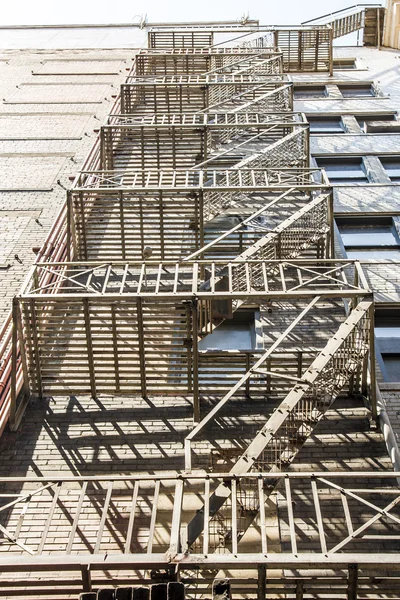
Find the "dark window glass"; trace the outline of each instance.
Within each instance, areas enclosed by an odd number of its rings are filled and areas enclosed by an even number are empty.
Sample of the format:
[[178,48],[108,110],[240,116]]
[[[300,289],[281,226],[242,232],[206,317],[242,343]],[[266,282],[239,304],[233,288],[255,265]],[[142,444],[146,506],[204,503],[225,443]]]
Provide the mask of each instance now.
[[330,118],[309,116],[307,119],[310,125],[310,133],[343,133],[344,131],[341,118]]
[[375,216],[373,217],[349,218],[337,218],[336,222],[348,257],[361,260],[381,259],[400,260],[400,239],[395,226],[391,217],[383,217]]
[[382,358],[386,372],[385,375],[386,375],[385,379],[389,382],[400,382],[400,353],[395,353],[391,354],[383,353]]
[[392,218],[368,217],[364,218],[337,218],[336,221],[345,247],[353,247],[376,248],[383,247],[396,248],[400,245],[400,240],[393,222]]
[[375,327],[388,328],[386,327],[398,328],[400,338],[400,309],[396,308],[384,308],[378,307],[375,311]]
[[342,70],[345,69],[355,69],[356,67],[356,59],[354,58],[339,58],[333,60],[333,64],[334,68]]
[[231,319],[227,319],[220,324],[214,331],[199,342],[199,350],[251,350],[257,347],[255,314],[255,310],[237,310]]
[[382,373],[386,381],[395,382],[400,382],[400,310],[395,308],[377,308],[375,312],[375,335],[377,343],[377,356],[381,358],[380,362]]
[[371,96],[375,96],[374,90],[371,84],[366,84],[364,85],[342,85],[338,86],[341,92],[343,97],[348,98],[353,98]]
[[[232,233],[228,236],[221,240],[208,250],[207,257],[218,258],[227,255],[236,255],[243,251],[245,247],[244,244],[248,241],[247,227],[243,225],[241,229]],[[209,244],[213,242],[226,232],[236,227],[244,220],[244,216],[232,214],[223,214],[218,216],[204,224],[204,240],[205,244]]]
[[325,86],[294,86],[294,99],[315,98],[321,98],[326,97],[326,90]]
[[379,157],[382,164],[387,174],[393,182],[400,182],[400,157]]
[[368,183],[368,179],[363,166],[363,162],[361,157],[343,158],[320,157],[315,159],[318,166],[325,169],[328,177],[332,184],[338,184],[343,183],[347,184],[358,183]]
[[396,121],[396,115],[378,115],[369,115],[357,116],[356,118],[361,129],[365,132],[369,131],[374,132],[379,132],[379,129],[386,125],[385,132],[387,129],[387,124],[392,123]]

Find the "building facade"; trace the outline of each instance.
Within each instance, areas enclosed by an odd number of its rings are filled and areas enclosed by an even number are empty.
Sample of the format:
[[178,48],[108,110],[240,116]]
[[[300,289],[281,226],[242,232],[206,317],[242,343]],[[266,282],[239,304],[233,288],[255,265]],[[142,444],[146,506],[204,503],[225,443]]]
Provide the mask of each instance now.
[[[93,102],[103,106],[103,83],[115,87],[110,112],[95,128],[96,138],[81,166],[68,176],[65,203],[13,302],[11,314],[3,330],[1,503],[0,587],[5,597],[81,598],[98,598],[181,597],[334,598],[398,598],[400,594],[399,551],[400,319],[399,281],[400,226],[397,193],[400,177],[397,52],[381,47],[385,12],[375,5],[353,9],[300,27],[270,28],[254,23],[148,27],[147,48],[136,49],[123,78],[121,61],[109,71],[109,60],[128,61],[128,50],[111,51],[108,57],[57,55],[40,60],[39,76],[51,78],[36,98],[20,86],[8,102],[35,105],[46,92],[49,105],[74,105],[74,119],[88,99],[81,85],[93,85]],[[365,31],[363,47],[334,47],[334,40],[354,31]],[[22,190],[21,207],[30,199],[28,186]],[[25,126],[32,110],[21,113]],[[44,203],[39,181],[35,193]]]

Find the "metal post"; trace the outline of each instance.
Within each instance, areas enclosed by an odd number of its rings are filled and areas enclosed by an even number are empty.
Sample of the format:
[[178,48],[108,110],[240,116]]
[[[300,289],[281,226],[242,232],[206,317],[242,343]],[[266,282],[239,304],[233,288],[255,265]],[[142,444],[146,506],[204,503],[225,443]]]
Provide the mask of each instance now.
[[348,583],[347,596],[347,600],[357,600],[358,595],[357,591],[358,587],[358,564],[350,564],[348,567]]
[[328,253],[328,258],[335,258],[335,251],[334,228],[334,217],[333,196],[333,192],[331,191],[328,202],[328,214],[329,226],[330,230],[328,236],[329,236]]
[[195,422],[200,422],[200,409],[199,386],[199,381],[198,372],[199,366],[198,337],[198,301],[194,299],[192,306],[192,348],[193,362],[192,360],[193,368],[193,417]]
[[146,367],[145,346],[144,339],[144,328],[143,313],[142,302],[141,298],[137,298],[137,321],[138,333],[139,355],[140,367],[141,389],[142,398],[146,399],[147,397]]
[[265,600],[266,592],[266,565],[258,565],[258,575],[257,596],[257,600]]
[[320,31],[318,28],[316,32],[315,49],[315,55],[314,59],[315,61],[315,69],[314,69],[317,73],[318,69],[319,53],[320,35]]
[[370,338],[369,342],[370,348],[369,354],[370,372],[370,398],[372,418],[376,422],[378,417],[377,412],[376,373],[375,346],[375,338],[374,329],[375,325],[374,312],[374,304],[372,304],[369,310],[370,328]]
[[31,314],[32,324],[31,328],[33,341],[34,351],[34,355],[36,374],[36,385],[39,397],[41,400],[43,397],[43,389],[42,374],[40,357],[39,350],[39,342],[37,320],[36,310],[36,306],[35,302],[33,298],[31,298],[30,303],[30,308]]
[[381,18],[380,9],[379,7],[375,10],[377,10],[377,49],[380,50],[381,48],[381,39],[380,24]]
[[180,535],[181,531],[182,506],[184,490],[184,480],[177,480],[175,488],[174,497],[174,501],[172,518],[171,531],[170,545],[169,550],[169,554],[172,560],[181,550],[181,539]]
[[126,248],[125,229],[124,206],[124,200],[122,190],[119,194],[119,215],[120,223],[121,245],[121,252],[122,260],[126,260]]
[[15,425],[17,394],[17,329],[18,307],[18,302],[17,298],[13,298],[12,317],[12,352],[11,375],[11,390],[10,421],[10,426],[13,431]]
[[20,423],[23,414],[29,401],[30,395],[30,391],[29,374],[28,365],[23,333],[22,320],[22,315],[20,303],[18,301],[17,306],[17,338],[20,352],[23,380],[23,397],[16,414],[15,429],[17,429]]
[[[250,352],[246,352],[245,357],[245,373],[249,372],[250,370]],[[245,387],[245,392],[246,398],[250,399],[250,377],[246,380]]]
[[114,368],[115,388],[117,393],[121,392],[120,391],[120,385],[119,362],[118,344],[117,329],[116,304],[117,303],[111,303],[111,322],[112,332],[113,348]]
[[68,190],[67,195],[67,241],[67,261],[71,261],[75,257],[75,253],[73,253],[73,247],[76,241],[72,239],[72,197],[70,192]]
[[[357,268],[357,265],[354,265],[354,285],[357,289],[359,286],[359,272]],[[354,296],[352,303],[352,307],[354,310],[357,306],[360,300],[358,296]]]
[[105,131],[104,126],[100,128],[99,136],[99,140],[100,150],[99,154],[100,162],[100,169],[103,170],[107,170],[106,163],[105,154],[106,156],[105,147]]
[[301,29],[299,29],[298,34],[298,71],[301,71],[302,69],[302,33]]
[[93,348],[91,328],[90,317],[90,307],[88,298],[83,298],[82,301],[85,326],[86,340],[88,361],[90,380],[91,394],[93,398],[97,398],[96,387],[94,361]]
[[303,600],[304,596],[304,581],[302,580],[298,580],[296,584],[296,600]]
[[304,131],[305,133],[305,151],[306,157],[305,164],[305,168],[310,168],[310,132],[309,123]]
[[90,565],[89,564],[87,565],[81,565],[81,569],[82,587],[84,592],[89,592],[92,590],[91,577]]
[[[85,203],[82,190],[79,194],[79,207],[81,218],[81,228],[80,235],[83,242],[83,248],[79,248],[80,252],[79,253],[79,258],[81,258],[82,253],[82,249],[83,251],[83,256],[86,261],[88,258],[88,242],[86,233],[85,214]],[[72,195],[71,197],[71,205],[72,203]],[[73,236],[76,238],[76,235]],[[76,234],[76,228],[75,231]]]
[[165,260],[165,244],[164,221],[164,203],[163,194],[162,190],[160,190],[159,195],[159,215],[160,223],[159,221],[160,231],[160,246],[161,260]]
[[204,238],[204,197],[203,192],[201,189],[195,199],[195,204],[198,208],[197,213],[199,221],[196,225],[198,225],[199,244],[199,248],[203,247],[205,243]]

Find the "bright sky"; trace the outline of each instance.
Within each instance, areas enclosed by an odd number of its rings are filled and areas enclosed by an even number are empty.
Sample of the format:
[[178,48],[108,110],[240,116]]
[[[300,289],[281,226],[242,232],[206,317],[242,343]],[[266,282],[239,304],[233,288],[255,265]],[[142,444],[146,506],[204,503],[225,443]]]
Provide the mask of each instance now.
[[117,0],[113,2],[109,0],[20,0],[16,2],[3,0],[0,15],[0,25],[47,24],[67,24],[132,22],[136,15],[147,15],[149,22],[162,22],[204,20],[237,20],[245,13],[249,13],[251,18],[258,18],[261,24],[298,24],[303,21],[321,16],[326,13],[342,9],[357,3],[350,0],[329,0],[325,2],[318,0],[152,0]]

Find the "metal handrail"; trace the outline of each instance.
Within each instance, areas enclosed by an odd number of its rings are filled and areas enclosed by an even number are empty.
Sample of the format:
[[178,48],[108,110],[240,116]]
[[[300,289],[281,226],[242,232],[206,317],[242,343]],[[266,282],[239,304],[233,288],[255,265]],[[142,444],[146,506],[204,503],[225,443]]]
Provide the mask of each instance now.
[[302,22],[301,25],[306,25],[314,23],[319,20],[334,16],[336,18],[337,15],[342,15],[343,13],[347,13],[352,10],[349,15],[343,15],[345,16],[349,16],[355,12],[360,12],[354,9],[377,8],[383,8],[382,4],[357,4],[349,7],[328,13],[319,17]]

